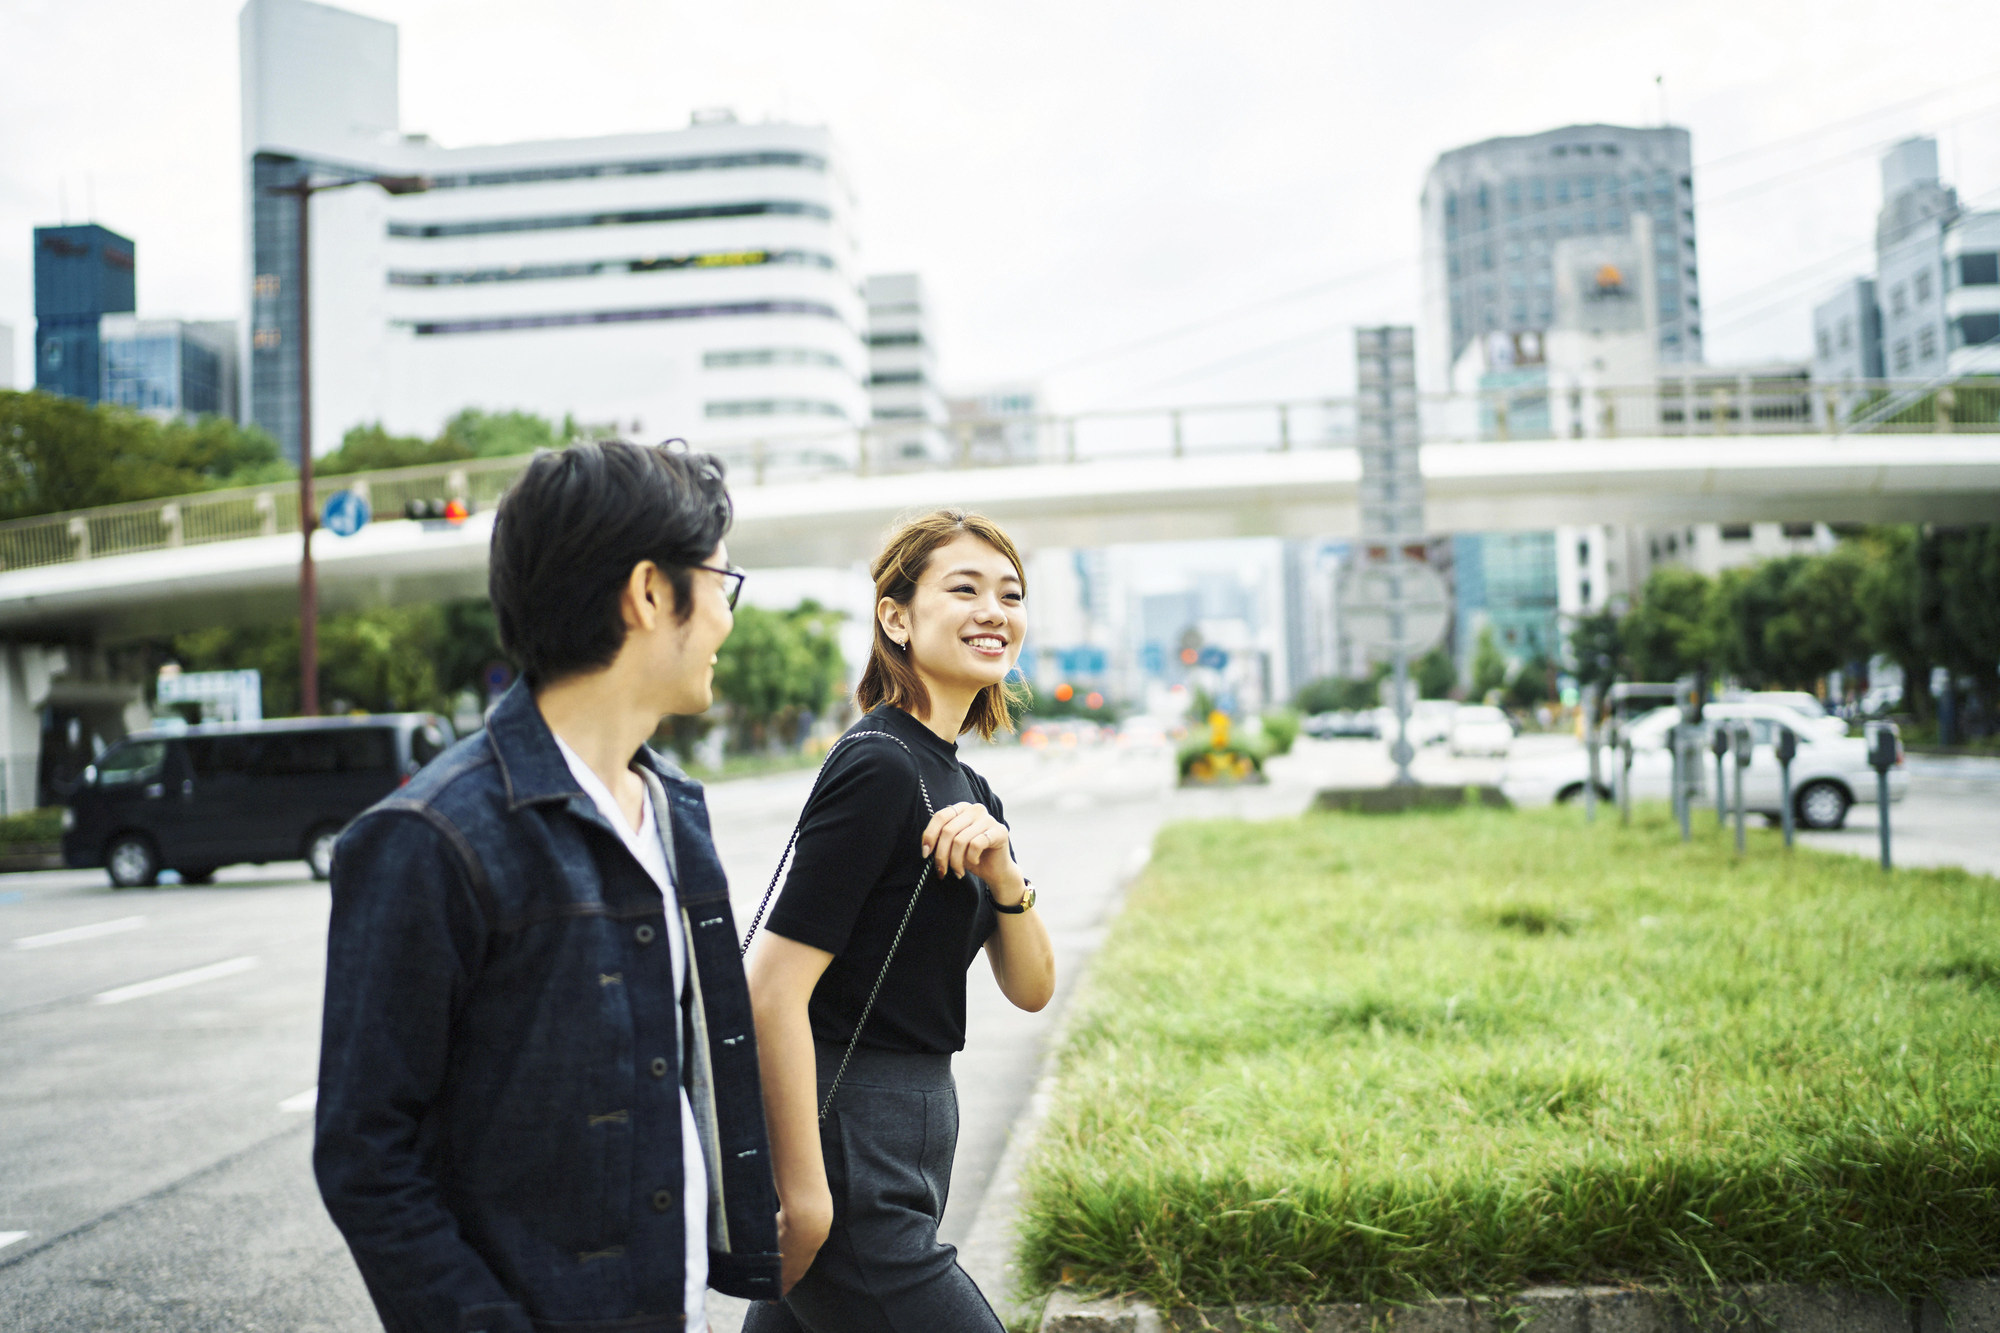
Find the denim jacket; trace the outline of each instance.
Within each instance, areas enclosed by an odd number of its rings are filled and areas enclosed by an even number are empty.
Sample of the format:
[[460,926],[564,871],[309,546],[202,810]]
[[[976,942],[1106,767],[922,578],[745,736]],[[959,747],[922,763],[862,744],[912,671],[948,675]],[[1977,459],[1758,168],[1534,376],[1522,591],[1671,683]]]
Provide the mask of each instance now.
[[747,984],[701,787],[644,746],[636,758],[660,780],[668,848],[689,962],[683,1022],[678,1024],[661,892],[572,776],[528,689],[517,685],[494,710],[485,732],[460,743],[348,827],[335,853],[314,1164],[319,1186],[390,1333],[650,1333],[684,1326],[684,1255],[679,1088],[688,1088],[708,1165],[710,1286],[752,1300],[778,1295],[776,1209]]

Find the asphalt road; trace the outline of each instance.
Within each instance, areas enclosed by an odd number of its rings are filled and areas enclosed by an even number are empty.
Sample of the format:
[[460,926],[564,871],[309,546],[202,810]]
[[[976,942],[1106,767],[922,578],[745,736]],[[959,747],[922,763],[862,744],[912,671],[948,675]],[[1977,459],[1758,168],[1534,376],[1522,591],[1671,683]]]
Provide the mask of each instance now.
[[[299,864],[222,870],[215,884],[115,893],[97,871],[0,875],[0,1327],[9,1330],[323,1330],[358,1333],[379,1328],[342,1243],[319,1205],[308,1164],[327,895]],[[1274,766],[1271,786],[1224,792],[1176,792],[1163,751],[967,749],[1001,794],[1057,946],[1061,981],[1055,1002],[1037,1016],[1012,1010],[982,967],[971,976],[968,1050],[957,1061],[963,1124],[944,1237],[963,1243],[1042,1066],[1049,1037],[1117,902],[1118,889],[1165,820],[1204,815],[1259,817],[1298,811],[1319,785],[1384,781],[1390,770],[1379,744],[1307,742]],[[1937,856],[2000,873],[2000,763],[1936,770],[1913,757],[1911,798],[1895,810],[1899,858]],[[712,787],[710,809],[740,917],[747,922],[812,778],[799,773]],[[1498,761],[1458,761],[1426,751],[1417,768],[1428,781],[1497,780]],[[1872,854],[1872,825],[1863,807],[1843,834],[1815,835],[1815,841]],[[998,1253],[967,1254],[967,1265],[990,1290],[1005,1284]],[[736,1304],[716,1298],[711,1309],[719,1333],[736,1327]]]

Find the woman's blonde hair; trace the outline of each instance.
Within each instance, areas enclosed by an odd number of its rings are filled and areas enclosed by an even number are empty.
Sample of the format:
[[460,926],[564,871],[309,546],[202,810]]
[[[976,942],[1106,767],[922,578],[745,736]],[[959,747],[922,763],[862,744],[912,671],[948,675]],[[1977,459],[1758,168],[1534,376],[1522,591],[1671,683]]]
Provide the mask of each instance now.
[[[1022,561],[1012,539],[996,523],[982,515],[954,509],[940,509],[902,523],[889,536],[871,571],[878,601],[884,597],[908,607],[913,600],[921,576],[935,551],[962,535],[977,536],[1009,559],[1027,592]],[[929,712],[929,693],[905,651],[899,651],[876,616],[868,662],[856,691],[856,704],[864,713],[886,703],[921,718]],[[1025,698],[1024,692],[1004,681],[978,691],[959,731],[977,731],[982,739],[990,739],[996,731],[1013,729],[1013,704]]]

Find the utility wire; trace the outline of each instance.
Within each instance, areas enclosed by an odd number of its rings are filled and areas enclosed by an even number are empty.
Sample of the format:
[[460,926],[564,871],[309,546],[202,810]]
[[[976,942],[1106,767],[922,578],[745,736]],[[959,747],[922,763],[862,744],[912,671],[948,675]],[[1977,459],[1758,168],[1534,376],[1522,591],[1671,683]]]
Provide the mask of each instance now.
[[[1191,323],[1127,343],[1112,345],[1042,369],[1034,378],[1048,378],[1155,347],[1205,329],[1358,282],[1401,272],[1420,264],[1433,251],[1428,247],[1418,255],[1403,257],[1221,311]],[[1709,171],[1721,164],[1772,152],[1882,115],[1933,100],[1959,88],[1988,82],[1982,77],[1883,106],[1813,130],[1695,164],[1690,172]],[[1810,166],[1696,201],[1703,209],[1749,197],[1901,141],[1905,136],[1895,136],[1825,159]],[[1519,214],[1508,220],[1516,226],[1538,225],[1564,210],[1552,204],[1538,211]],[[1941,129],[2000,108],[2000,101],[1949,116],[1932,127]]]

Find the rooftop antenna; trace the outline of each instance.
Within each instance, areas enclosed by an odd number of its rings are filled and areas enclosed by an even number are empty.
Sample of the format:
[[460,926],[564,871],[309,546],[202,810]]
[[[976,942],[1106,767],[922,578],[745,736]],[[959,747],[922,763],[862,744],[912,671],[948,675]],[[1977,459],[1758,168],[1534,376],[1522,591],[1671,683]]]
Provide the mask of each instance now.
[[1661,127],[1666,127],[1669,123],[1667,98],[1664,86],[1664,73],[1656,74],[1655,81],[1658,93]]

